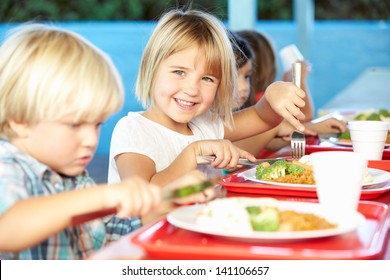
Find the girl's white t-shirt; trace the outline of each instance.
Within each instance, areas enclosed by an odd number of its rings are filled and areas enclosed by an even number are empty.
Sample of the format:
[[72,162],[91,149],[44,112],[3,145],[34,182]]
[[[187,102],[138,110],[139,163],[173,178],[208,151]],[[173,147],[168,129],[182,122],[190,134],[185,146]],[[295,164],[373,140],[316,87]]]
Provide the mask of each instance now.
[[[195,141],[203,140],[224,139],[224,126],[221,119],[213,117],[210,112],[198,117],[190,122],[189,126],[194,135],[184,135],[171,130],[161,125],[142,116],[140,112],[129,112],[128,115],[120,119],[116,125],[113,131],[110,147],[108,179],[108,183],[115,183],[120,181],[115,159],[116,156],[123,153],[136,153],[144,155],[153,160],[156,166],[156,171],[159,172],[169,166],[182,151],[186,146]],[[208,176],[212,177],[221,174],[221,170],[214,169],[207,165],[199,165],[199,168]]]

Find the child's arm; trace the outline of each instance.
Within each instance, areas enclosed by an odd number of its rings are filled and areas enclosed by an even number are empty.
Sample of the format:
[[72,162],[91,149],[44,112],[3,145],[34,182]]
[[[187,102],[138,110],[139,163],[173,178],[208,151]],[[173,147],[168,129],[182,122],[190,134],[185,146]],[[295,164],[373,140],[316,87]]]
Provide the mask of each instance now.
[[139,178],[133,178],[115,185],[109,186],[99,186],[42,197],[33,198],[21,200],[15,204],[0,216],[0,251],[19,251],[35,245],[45,240],[50,236],[55,234],[70,226],[72,216],[78,215],[94,211],[115,207],[118,208],[118,217],[126,217],[136,215],[142,215],[146,213],[157,206],[161,199],[161,191],[159,187],[150,184]]
[[161,186],[165,185],[185,174],[197,168],[197,156],[215,156],[216,158],[210,165],[216,168],[224,168],[229,169],[237,167],[239,157],[254,161],[255,157],[251,154],[245,151],[240,149],[228,140],[203,140],[191,143],[182,151],[168,167],[157,173],[154,161],[148,157],[137,153],[122,153],[116,157],[116,163],[120,176],[122,180],[134,175],[138,175],[146,180]]
[[247,151],[253,154],[254,155],[258,155],[261,151],[267,147],[267,146],[277,135],[279,128],[280,124],[278,126],[263,133],[258,134],[254,136],[247,138],[234,142],[238,147]]
[[311,122],[305,123],[305,127],[318,133],[337,133],[344,132],[347,130],[347,126],[346,122],[339,120],[335,118],[329,118],[319,122],[314,122],[316,123]]
[[303,100],[305,93],[299,88],[292,83],[284,82],[275,82],[268,87],[264,95],[255,105],[234,113],[234,121],[235,127],[233,130],[225,129],[225,138],[232,141],[236,141],[253,136],[271,129],[280,124],[283,119],[287,120],[296,129],[303,131],[305,128],[300,120],[304,119],[304,115],[300,109],[306,104]]
[[256,110],[260,117],[270,123],[272,123],[272,119],[279,117],[286,120],[298,130],[304,131],[305,127],[301,122],[305,117],[301,110],[305,105],[304,98],[306,94],[303,90],[297,87],[293,83],[285,82],[276,82],[267,87],[264,95],[265,99],[261,99],[255,106]]
[[[339,120],[335,118],[329,118],[319,122],[308,122],[304,123],[305,129],[305,135],[314,136],[321,133],[337,133],[344,132],[347,128],[347,124],[343,121]],[[288,122],[284,121],[279,125],[279,129],[277,135],[279,138],[283,138],[286,142],[291,140],[290,136],[294,129]]]

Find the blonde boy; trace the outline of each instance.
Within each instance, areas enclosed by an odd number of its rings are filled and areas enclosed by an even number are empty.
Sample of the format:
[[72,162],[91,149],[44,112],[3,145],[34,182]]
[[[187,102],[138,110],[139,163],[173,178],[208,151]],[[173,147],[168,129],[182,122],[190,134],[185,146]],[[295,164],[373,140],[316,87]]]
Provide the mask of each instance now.
[[[141,225],[132,223],[128,217],[145,214],[156,206],[161,200],[161,188],[136,177],[111,186],[90,187],[95,184],[85,171],[95,152],[98,142],[100,126],[110,115],[121,107],[124,95],[120,77],[108,56],[77,34],[54,27],[37,24],[27,24],[15,29],[2,45],[0,51],[0,259],[76,259],[83,258],[109,241],[129,232]],[[73,227],[71,223],[71,216],[116,207],[118,214],[105,224],[100,220]]]

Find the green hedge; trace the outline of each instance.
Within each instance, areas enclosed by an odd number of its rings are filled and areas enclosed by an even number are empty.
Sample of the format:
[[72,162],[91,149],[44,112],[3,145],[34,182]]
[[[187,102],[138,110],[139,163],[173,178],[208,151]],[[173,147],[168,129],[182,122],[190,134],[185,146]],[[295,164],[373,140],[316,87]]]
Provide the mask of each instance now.
[[[187,3],[189,0],[167,0],[163,1],[149,0],[81,0],[77,1],[73,0],[0,0],[0,22],[21,22],[33,20],[66,21],[91,20],[156,20],[164,10],[175,6],[182,3]],[[371,19],[390,20],[390,1],[376,0],[347,0],[343,1],[329,0],[315,0],[315,13],[316,19]],[[292,0],[258,0],[258,19],[288,20],[292,18]],[[192,7],[208,11],[223,19],[227,19],[227,4],[228,0],[192,0]]]

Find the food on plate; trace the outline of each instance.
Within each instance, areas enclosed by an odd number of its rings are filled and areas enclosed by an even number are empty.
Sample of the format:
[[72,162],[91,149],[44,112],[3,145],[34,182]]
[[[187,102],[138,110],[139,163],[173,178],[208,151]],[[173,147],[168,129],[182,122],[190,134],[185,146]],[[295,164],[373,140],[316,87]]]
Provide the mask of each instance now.
[[326,218],[320,216],[313,213],[307,213],[289,209],[280,209],[276,201],[272,199],[263,199],[259,200],[248,198],[222,198],[210,202],[199,212],[196,220],[197,224],[211,228],[231,232],[239,232],[243,233],[263,231],[265,232],[292,231],[320,230],[336,228],[337,224],[329,222]]
[[[339,134],[338,137],[338,141],[342,142],[351,143],[352,143],[351,136],[350,137],[350,132],[351,131],[347,130],[344,132]],[[389,144],[390,144],[390,131],[387,135],[386,142],[384,143]]]
[[276,207],[264,206],[248,206],[244,208],[249,216],[249,219],[251,226],[254,231],[277,231],[280,225],[279,212]]
[[205,181],[200,183],[173,190],[173,192],[171,193],[169,192],[167,193],[171,196],[168,197],[167,195],[167,198],[182,198],[190,196],[190,195],[204,191],[205,189],[213,185],[214,184],[210,181]]
[[[369,110],[365,112],[362,112],[355,116],[353,120],[368,120],[381,121],[385,121],[390,122],[390,114],[388,110],[386,109],[381,109],[377,111],[373,110]],[[341,133],[338,135],[338,139],[340,142],[344,142],[351,143],[350,131],[346,130],[345,132]],[[389,132],[386,141],[387,144],[390,144],[390,130]]]
[[350,132],[351,131],[347,130],[344,132],[339,134],[338,136],[338,140],[342,142],[351,142],[351,137]]
[[390,114],[388,110],[386,109],[381,109],[377,111],[373,110],[367,110],[369,111],[359,113],[358,115],[354,117],[354,120],[368,120],[385,121],[389,121],[390,123]]
[[364,183],[369,183],[374,181],[374,179],[371,174],[369,174],[367,167],[364,171],[364,175],[363,180]]
[[306,164],[311,163],[306,157],[301,159],[298,161],[294,160],[290,162],[285,160],[278,160],[271,164],[266,162],[259,164],[256,168],[256,177],[258,180],[279,182],[281,183],[304,184],[315,184],[311,165]]
[[[260,164],[256,167],[256,179],[264,181],[268,181],[281,183],[296,184],[301,184],[314,185],[315,181],[312,168],[311,159],[311,155],[306,155],[297,160],[290,161],[282,160],[278,160],[271,164],[268,162],[264,162]],[[369,183],[375,179],[369,173],[367,167],[364,174],[363,183]],[[348,172],[347,166],[345,171]]]

